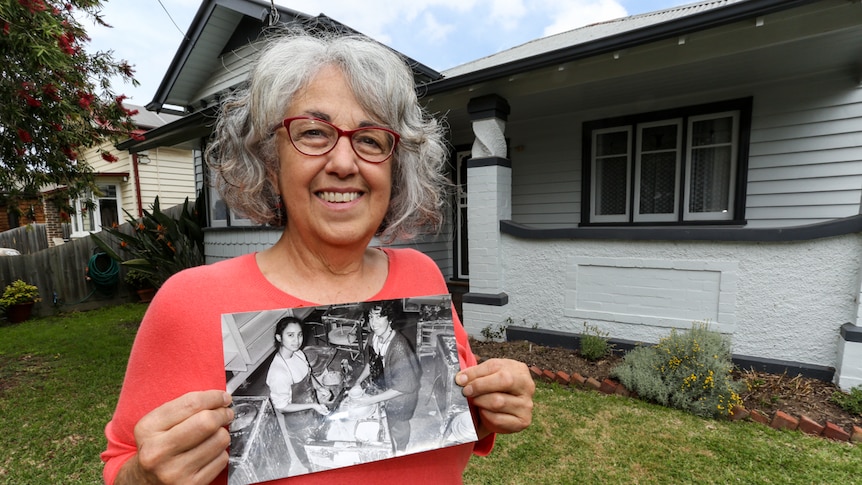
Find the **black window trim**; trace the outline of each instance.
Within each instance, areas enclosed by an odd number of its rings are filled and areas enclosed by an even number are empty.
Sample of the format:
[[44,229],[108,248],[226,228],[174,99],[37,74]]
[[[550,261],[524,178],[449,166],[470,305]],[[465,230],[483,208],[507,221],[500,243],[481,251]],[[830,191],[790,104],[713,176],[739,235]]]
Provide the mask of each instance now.
[[[712,226],[723,225],[744,226],[746,222],[745,217],[745,206],[753,97],[746,97],[715,102],[603,119],[584,122],[582,126],[582,167],[581,226],[606,226],[621,227],[644,226],[652,227],[661,226],[693,226],[708,225]],[[705,220],[701,221],[691,220],[682,220],[683,214],[681,210],[677,221],[655,222],[590,222],[591,205],[592,155],[592,134],[594,130],[624,126],[636,127],[636,124],[678,118],[683,118],[683,141],[687,135],[687,119],[692,116],[722,112],[739,110],[739,142],[737,156],[737,176],[733,203],[734,213],[730,220]],[[630,215],[634,213],[634,196],[629,202]],[[637,132],[633,129],[633,147],[637,142]],[[635,179],[632,177],[630,190],[634,191]],[[685,176],[684,159],[681,176]],[[684,153],[688,147],[683,145]]]

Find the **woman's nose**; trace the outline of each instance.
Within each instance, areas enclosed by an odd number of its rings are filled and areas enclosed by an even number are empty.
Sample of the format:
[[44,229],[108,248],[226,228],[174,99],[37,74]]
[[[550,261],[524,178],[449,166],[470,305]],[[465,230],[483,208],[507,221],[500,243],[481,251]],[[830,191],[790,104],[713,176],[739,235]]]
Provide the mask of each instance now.
[[354,174],[358,171],[358,165],[360,161],[351,144],[350,138],[346,136],[342,136],[337,140],[336,144],[330,152],[326,154],[327,159],[326,170],[336,175],[341,178]]

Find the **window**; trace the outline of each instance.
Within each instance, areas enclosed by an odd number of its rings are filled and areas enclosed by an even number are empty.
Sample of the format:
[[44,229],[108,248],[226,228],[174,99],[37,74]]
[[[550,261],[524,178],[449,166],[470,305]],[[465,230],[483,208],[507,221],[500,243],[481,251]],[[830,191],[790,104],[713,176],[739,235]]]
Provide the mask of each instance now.
[[74,200],[72,204],[75,210],[75,214],[71,219],[72,231],[71,237],[83,237],[90,233],[101,231],[103,227],[107,227],[124,222],[120,213],[120,193],[118,185],[107,183],[99,183],[97,186],[101,195],[90,194],[82,199]]
[[584,224],[680,224],[743,220],[744,164],[747,157],[747,144],[750,114],[750,99],[742,100],[584,123],[586,174],[584,188]]
[[253,222],[249,219],[231,210],[221,198],[215,187],[210,186],[208,199],[209,209],[210,227],[253,226]]

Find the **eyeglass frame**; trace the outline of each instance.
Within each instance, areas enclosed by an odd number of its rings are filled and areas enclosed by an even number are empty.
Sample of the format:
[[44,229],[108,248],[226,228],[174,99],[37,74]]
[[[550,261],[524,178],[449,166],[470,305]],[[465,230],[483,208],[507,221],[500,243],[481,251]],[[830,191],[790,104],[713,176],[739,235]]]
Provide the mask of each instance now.
[[[287,132],[288,138],[292,146],[300,153],[304,155],[314,157],[323,156],[331,152],[335,147],[341,138],[347,136],[349,140],[351,148],[359,158],[368,163],[379,164],[391,159],[397,147],[401,137],[400,134],[391,129],[379,125],[367,126],[349,130],[344,130],[325,120],[316,117],[308,116],[297,116],[283,119],[282,122],[273,127],[273,132],[277,131],[279,128],[284,127]],[[297,147],[290,133],[289,126],[294,120],[309,120],[322,123],[333,128],[337,134],[335,141],[329,149],[322,153],[316,154],[309,154]],[[379,161],[375,161],[369,160],[362,156],[353,145],[352,135],[359,132],[372,129],[385,131],[393,136],[393,141],[391,151],[386,157]]]

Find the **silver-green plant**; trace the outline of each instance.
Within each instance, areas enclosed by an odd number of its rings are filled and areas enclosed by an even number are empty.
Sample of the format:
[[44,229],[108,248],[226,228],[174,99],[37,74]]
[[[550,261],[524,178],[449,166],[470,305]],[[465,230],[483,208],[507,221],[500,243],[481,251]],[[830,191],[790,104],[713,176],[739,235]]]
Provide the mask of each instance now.
[[672,330],[669,336],[660,340],[657,345],[639,347],[627,353],[622,362],[612,370],[611,375],[616,378],[626,387],[635,392],[643,399],[690,412],[702,417],[717,417],[729,415],[734,407],[743,405],[738,391],[743,384],[733,381],[731,373],[733,369],[729,340],[724,336],[709,329],[707,324],[696,322],[689,331],[679,332]]

